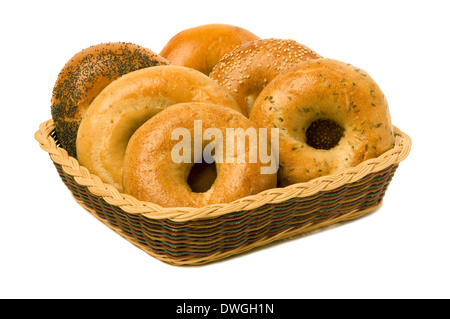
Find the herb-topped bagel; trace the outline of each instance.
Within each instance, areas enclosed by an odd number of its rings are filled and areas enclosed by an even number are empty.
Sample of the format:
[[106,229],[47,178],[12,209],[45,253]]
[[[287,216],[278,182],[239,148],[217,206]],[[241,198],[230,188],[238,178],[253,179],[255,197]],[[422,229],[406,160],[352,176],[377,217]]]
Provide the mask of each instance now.
[[332,59],[319,59],[301,63],[287,72],[278,76],[268,84],[255,101],[250,119],[262,127],[279,128],[279,153],[280,167],[278,173],[279,182],[281,186],[308,181],[314,178],[334,173],[341,169],[355,166],[368,159],[376,157],[393,147],[394,141],[393,128],[386,98],[377,84],[365,71],[352,65]]

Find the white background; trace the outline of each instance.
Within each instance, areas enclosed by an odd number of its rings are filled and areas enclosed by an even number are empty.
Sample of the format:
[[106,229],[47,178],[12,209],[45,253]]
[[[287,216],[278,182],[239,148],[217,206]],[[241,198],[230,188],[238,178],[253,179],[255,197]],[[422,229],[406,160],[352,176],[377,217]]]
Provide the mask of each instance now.
[[[0,29],[2,33],[0,54],[2,171],[0,221],[0,297],[8,298],[450,298],[450,259],[449,156],[450,62],[448,7],[446,1],[241,1],[128,1],[8,1],[1,5]],[[133,42],[159,52],[168,40],[180,30],[207,23],[226,23],[241,26],[264,38],[290,38],[308,46],[324,56],[351,63],[367,71],[378,83],[388,98],[394,124],[413,138],[413,147],[409,158],[401,164],[386,194],[383,206],[373,214],[348,224],[202,267],[174,267],[153,258],[129,243],[102,224],[76,204],[57,174],[47,154],[40,149],[33,136],[40,123],[50,118],[50,101],[52,89],[58,73],[68,59],[81,49],[100,42],[119,41]]]

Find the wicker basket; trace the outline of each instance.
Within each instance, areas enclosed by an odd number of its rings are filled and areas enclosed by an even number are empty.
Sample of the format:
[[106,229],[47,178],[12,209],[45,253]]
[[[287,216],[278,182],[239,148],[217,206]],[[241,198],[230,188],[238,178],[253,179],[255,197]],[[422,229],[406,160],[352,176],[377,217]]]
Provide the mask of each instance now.
[[152,203],[139,201],[133,197],[119,192],[112,186],[104,183],[96,176],[80,165],[76,159],[68,156],[67,152],[59,146],[54,131],[54,120],[48,120],[40,125],[35,137],[42,149],[48,152],[62,180],[72,193],[78,203],[105,224],[130,242],[161,261],[174,265],[197,265],[209,263],[253,249],[276,241],[308,232],[327,226],[357,218],[375,210],[380,204],[388,186],[398,166],[409,154],[411,146],[411,140],[408,135],[395,128],[396,139],[394,147],[378,158],[367,160],[356,167],[345,169],[336,174],[318,178],[306,183],[301,183],[282,188],[271,189],[256,195],[246,197],[227,204],[218,204],[200,208],[164,208]]

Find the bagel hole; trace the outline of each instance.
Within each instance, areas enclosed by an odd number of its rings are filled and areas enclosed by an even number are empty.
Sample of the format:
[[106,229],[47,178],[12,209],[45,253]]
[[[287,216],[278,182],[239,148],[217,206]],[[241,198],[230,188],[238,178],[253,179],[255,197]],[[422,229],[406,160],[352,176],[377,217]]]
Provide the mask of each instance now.
[[206,192],[210,189],[217,177],[217,172],[215,162],[209,163],[203,161],[202,163],[195,163],[192,167],[188,176],[187,183],[193,192],[198,193],[202,193]]
[[342,137],[344,132],[344,130],[340,125],[333,121],[328,119],[318,119],[310,124],[310,125],[306,131],[306,141],[308,145],[314,148],[319,149],[327,150],[331,149],[337,145]]

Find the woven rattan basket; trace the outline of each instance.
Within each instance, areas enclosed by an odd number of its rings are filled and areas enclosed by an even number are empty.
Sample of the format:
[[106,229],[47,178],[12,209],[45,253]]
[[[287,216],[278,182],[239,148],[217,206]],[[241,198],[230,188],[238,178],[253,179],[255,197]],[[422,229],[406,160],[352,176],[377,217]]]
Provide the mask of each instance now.
[[152,203],[140,201],[131,196],[119,192],[112,186],[104,183],[96,176],[80,165],[76,159],[68,156],[67,152],[59,146],[54,130],[53,120],[48,120],[40,125],[35,137],[44,151],[48,152],[62,180],[72,193],[78,203],[110,228],[150,255],[164,262],[174,265],[196,265],[205,264],[248,251],[273,242],[360,217],[376,209],[380,204],[390,182],[398,166],[409,154],[411,146],[411,140],[408,135],[395,128],[396,139],[394,147],[378,158],[367,160],[356,167],[343,170],[338,173],[315,179],[309,182],[273,189],[226,204],[220,204],[199,208],[164,208]]

